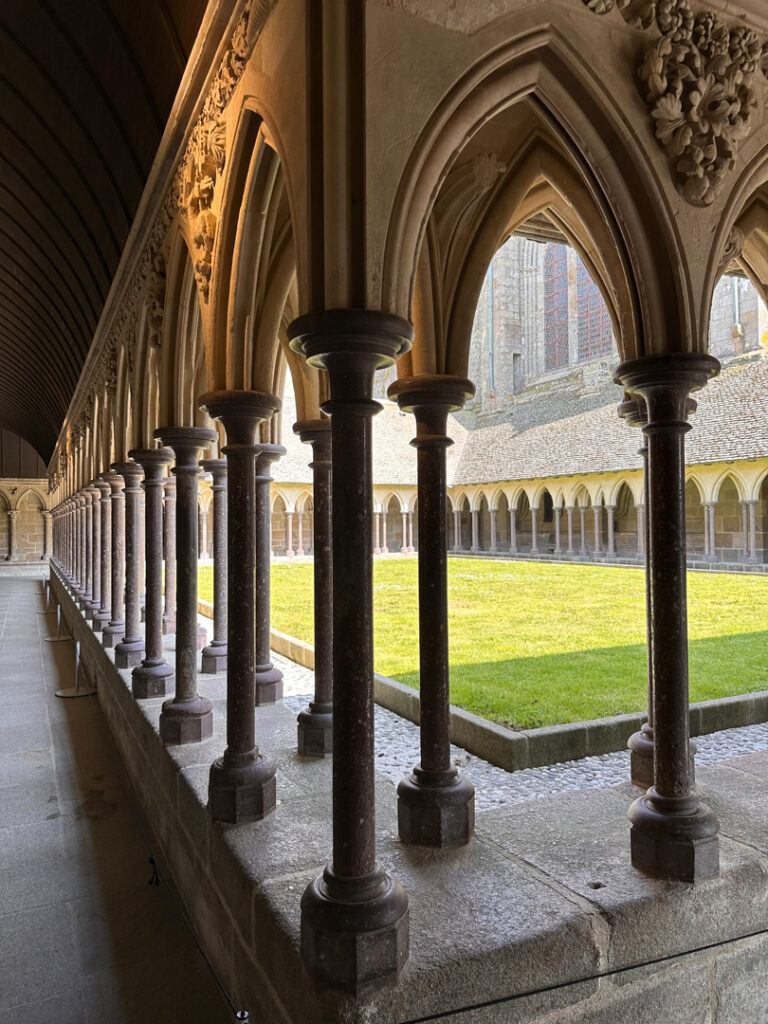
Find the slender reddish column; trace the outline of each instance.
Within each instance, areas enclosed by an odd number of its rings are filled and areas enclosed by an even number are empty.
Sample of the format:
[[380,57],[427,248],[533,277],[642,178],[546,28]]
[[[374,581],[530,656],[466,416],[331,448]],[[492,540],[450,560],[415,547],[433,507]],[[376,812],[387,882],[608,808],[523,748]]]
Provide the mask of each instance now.
[[105,480],[109,483],[111,490],[111,613],[109,621],[103,628],[102,641],[104,647],[112,648],[116,646],[125,633],[125,513],[124,482],[123,477],[116,471],[113,463],[112,473],[104,474]]
[[140,586],[139,503],[141,495],[141,481],[143,477],[143,470],[135,461],[116,464],[115,469],[124,478],[125,550],[125,634],[115,648],[115,663],[118,668],[134,668],[141,662],[144,652],[144,640],[140,628]]
[[309,707],[298,715],[298,753],[304,756],[324,756],[332,753],[333,728],[332,706],[333,692],[333,607],[331,541],[331,422],[327,419],[297,422],[293,428],[303,442],[312,445],[313,457],[310,466],[313,472],[314,536],[313,540],[315,661],[314,666],[315,692]]
[[173,451],[163,448],[130,451],[129,456],[140,465],[144,471],[146,576],[145,652],[142,662],[132,670],[132,692],[137,699],[165,696],[168,688],[173,682],[173,668],[166,662],[163,652],[163,589],[162,580],[163,558],[162,532],[163,522],[163,493],[167,467],[173,463]]
[[255,705],[271,703],[281,699],[283,694],[282,672],[271,663],[271,612],[270,589],[271,550],[270,527],[270,484],[272,480],[270,473],[271,464],[287,451],[281,445],[258,444],[255,466],[255,507],[254,526],[255,530],[256,584],[255,612],[256,618],[255,651]]
[[694,792],[689,747],[688,652],[687,634],[684,435],[690,427],[686,419],[688,394],[701,386],[720,369],[718,361],[710,356],[682,353],[678,355],[645,357],[620,364],[615,374],[627,391],[645,398],[648,421],[643,429],[648,443],[648,517],[651,638],[649,648],[653,677],[654,785],[630,806],[632,865],[653,877],[693,882],[716,876],[719,871],[718,819]]
[[318,988],[339,988],[360,997],[383,985],[395,983],[408,957],[408,899],[403,887],[377,864],[375,845],[373,658],[373,558],[371,546],[373,506],[371,434],[371,418],[381,407],[372,399],[374,371],[389,365],[410,347],[411,325],[397,317],[378,312],[341,309],[312,314],[294,321],[290,328],[291,348],[307,357],[309,364],[328,370],[331,398],[322,408],[332,416],[332,505],[334,720],[333,749],[333,856],[323,875],[311,883],[302,897],[301,946],[305,962]]
[[217,673],[225,670],[227,661],[227,579],[228,575],[227,530],[227,459],[210,459],[201,462],[201,468],[212,476],[213,508],[213,635],[211,643],[202,651],[202,671],[206,673]]
[[450,735],[449,659],[447,623],[448,615],[446,493],[446,450],[452,442],[446,433],[448,413],[460,409],[476,389],[467,379],[444,376],[418,376],[398,380],[389,387],[389,396],[397,401],[400,408],[415,415],[417,435],[411,443],[417,450],[419,565],[420,726],[421,761],[398,785],[398,817],[400,838],[404,843],[441,848],[467,844],[474,832],[474,787],[451,762]]
[[176,628],[176,496],[177,490],[176,481],[173,476],[168,476],[164,483],[164,494],[163,543],[165,576],[164,591],[163,634],[169,634],[174,633]]
[[274,396],[258,392],[233,390],[206,393],[198,400],[210,416],[220,420],[226,430],[227,444],[223,451],[227,461],[228,490],[227,495],[228,593],[227,597],[229,654],[227,661],[227,745],[223,756],[212,763],[209,780],[209,809],[214,820],[231,823],[262,818],[274,809],[276,801],[275,765],[260,753],[255,741],[254,705],[256,700],[255,653],[255,589],[256,581],[254,520],[255,506],[255,442],[258,426],[280,408],[280,400]]
[[154,437],[174,452],[176,463],[172,473],[176,476],[178,504],[176,517],[177,593],[176,626],[175,696],[163,704],[160,721],[160,735],[165,743],[175,744],[199,741],[211,736],[213,727],[213,714],[211,702],[197,693],[198,559],[198,518],[197,511],[200,449],[207,449],[217,436],[214,431],[203,428],[170,426],[155,430]]
[[108,478],[110,473],[103,473],[95,483],[100,492],[101,526],[101,602],[98,612],[94,612],[93,623],[94,630],[99,631],[104,629],[111,617],[111,578],[112,548],[111,513],[111,488]]

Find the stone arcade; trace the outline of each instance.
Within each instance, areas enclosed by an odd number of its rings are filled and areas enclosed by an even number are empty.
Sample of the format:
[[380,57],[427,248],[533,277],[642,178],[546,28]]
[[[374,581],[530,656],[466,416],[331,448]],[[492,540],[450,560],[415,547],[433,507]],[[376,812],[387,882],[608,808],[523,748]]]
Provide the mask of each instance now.
[[[735,263],[764,297],[768,288],[768,21],[763,0],[507,0],[494,4],[438,0],[212,0],[180,17],[189,52],[175,100],[154,111],[156,152],[123,159],[124,140],[143,138],[129,85],[100,85],[116,105],[98,152],[83,162],[98,208],[63,171],[89,230],[54,231],[50,242],[17,231],[18,276],[0,283],[6,303],[32,311],[2,331],[3,359],[13,371],[0,385],[3,422],[48,460],[52,532],[51,584],[196,932],[224,986],[255,1020],[314,1022],[714,1020],[719,1024],[763,1019],[768,894],[767,801],[711,770],[695,786],[689,745],[686,574],[685,437],[698,429],[694,409],[721,365],[707,349],[711,297],[723,272]],[[446,602],[448,418],[473,396],[468,360],[475,310],[493,253],[514,233],[541,231],[544,222],[569,239],[602,294],[618,348],[616,428],[647,451],[643,481],[649,624],[649,724],[636,746],[645,760],[644,784],[475,815],[473,788],[449,761]],[[376,775],[374,753],[372,564],[376,545],[371,446],[375,372],[396,366],[389,394],[407,417],[417,457],[422,761],[404,767],[397,793]],[[269,651],[270,486],[291,429],[305,444],[314,484],[317,690],[297,726]],[[216,627],[203,664],[197,629],[198,495],[203,470],[216,479]],[[50,263],[63,245],[67,293],[47,287],[34,254],[42,244]],[[297,397],[296,424],[280,419],[286,372]],[[407,510],[401,524],[401,550],[415,547]],[[175,664],[164,661],[162,636],[175,631]],[[83,246],[102,260],[89,278]],[[538,551],[539,523],[532,515],[531,551]],[[571,513],[563,532],[575,543]]]

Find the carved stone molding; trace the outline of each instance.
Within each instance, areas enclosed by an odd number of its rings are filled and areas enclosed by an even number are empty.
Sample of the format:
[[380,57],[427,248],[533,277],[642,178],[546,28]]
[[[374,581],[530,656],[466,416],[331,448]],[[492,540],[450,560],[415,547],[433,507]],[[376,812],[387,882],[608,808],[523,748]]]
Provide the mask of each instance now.
[[735,225],[731,230],[722,254],[719,265],[721,272],[728,268],[730,264],[741,257],[746,239],[742,230]]
[[655,134],[670,160],[680,193],[694,206],[711,205],[722,187],[726,174],[733,168],[739,142],[749,134],[758,101],[758,89],[765,88],[768,65],[768,42],[744,26],[729,27],[718,14],[710,11],[694,11],[688,0],[581,0],[594,14],[608,14],[616,8],[633,27],[658,30],[659,38],[645,48],[638,74],[641,92],[646,102]]

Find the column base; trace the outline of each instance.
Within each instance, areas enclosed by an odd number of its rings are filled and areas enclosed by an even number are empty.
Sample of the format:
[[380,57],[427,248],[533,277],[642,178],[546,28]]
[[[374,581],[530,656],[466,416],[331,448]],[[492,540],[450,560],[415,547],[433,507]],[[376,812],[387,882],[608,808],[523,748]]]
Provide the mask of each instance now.
[[333,724],[332,709],[332,704],[326,704],[311,702],[308,709],[298,714],[298,742],[297,747],[299,755],[311,757],[323,757],[332,755]]
[[275,702],[283,698],[283,677],[282,672],[271,664],[256,666],[254,675],[255,679],[255,705],[258,706]]
[[227,645],[225,641],[217,641],[213,640],[211,644],[205,647],[202,652],[202,664],[201,671],[204,673],[214,673],[225,672],[227,665]]
[[208,809],[214,821],[235,824],[242,822],[260,820],[273,811],[276,805],[276,784],[274,763],[258,753],[254,758],[242,764],[225,764],[226,757],[215,760],[210,768]]
[[304,891],[301,904],[301,948],[303,959],[317,990],[337,990],[361,999],[380,988],[396,984],[408,957],[409,941],[409,915],[407,894],[401,885],[378,867],[370,877],[348,881],[336,878],[329,868]]
[[105,648],[115,648],[121,641],[125,633],[125,622],[113,623],[111,619],[103,628],[102,633],[102,643]]
[[140,638],[124,638],[115,646],[115,663],[116,667],[121,669],[132,668],[139,665],[143,659],[145,651],[144,639]]
[[132,694],[135,699],[146,699],[165,696],[174,679],[175,671],[166,661],[152,662],[145,659],[142,663],[133,669],[132,676]]
[[470,781],[458,775],[457,771],[442,773],[426,773],[418,765],[411,775],[404,777],[398,785],[398,828],[401,841],[408,845],[417,845],[435,848],[449,848],[467,844],[474,834],[474,787]]
[[92,624],[94,631],[101,632],[108,625],[111,616],[110,613],[103,610],[96,610],[93,615]]
[[190,699],[180,701],[174,698],[164,703],[160,718],[160,737],[165,744],[174,745],[201,741],[210,737],[213,730],[213,711],[211,701],[198,695]]
[[99,604],[89,600],[84,606],[83,611],[84,616],[87,621],[93,621],[94,617],[98,612],[99,608]]
[[654,783],[654,748],[653,731],[648,723],[644,723],[639,731],[632,734],[627,742],[627,746],[630,751],[630,775],[632,784],[641,788],[645,791],[652,787]]
[[715,813],[694,796],[686,798],[661,798],[653,787],[644,795],[633,802],[628,813],[631,824],[631,858],[633,867],[654,878],[694,883],[719,876],[719,823]]

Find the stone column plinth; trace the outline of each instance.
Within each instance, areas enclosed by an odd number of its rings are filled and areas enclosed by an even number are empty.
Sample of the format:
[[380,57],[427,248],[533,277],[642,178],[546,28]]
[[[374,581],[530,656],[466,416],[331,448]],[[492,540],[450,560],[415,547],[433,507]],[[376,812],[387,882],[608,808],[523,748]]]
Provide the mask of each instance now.
[[254,521],[255,513],[255,455],[259,450],[255,443],[258,426],[280,408],[280,400],[274,396],[258,392],[233,390],[205,393],[198,401],[211,417],[220,420],[226,432],[227,505],[228,587],[227,593],[229,656],[227,660],[227,744],[224,754],[211,765],[209,780],[209,810],[214,820],[232,823],[262,818],[274,809],[276,801],[275,765],[260,753],[255,741],[255,593],[256,577]]
[[649,587],[651,632],[649,648],[653,685],[654,785],[630,806],[632,865],[653,877],[692,882],[716,876],[719,870],[718,822],[714,813],[694,794],[689,748],[688,653],[687,635],[684,435],[688,431],[687,406],[689,392],[704,385],[720,366],[711,356],[682,354],[674,356],[640,358],[619,365],[616,375],[628,392],[644,397],[648,421],[643,429],[648,444],[648,475],[647,490]]
[[314,668],[315,692],[307,710],[301,712],[298,717],[298,754],[305,756],[324,756],[332,754],[333,726],[332,710],[333,688],[333,615],[331,540],[331,429],[330,419],[297,422],[293,428],[303,442],[312,445],[313,457],[310,466],[313,473],[314,536],[314,633],[315,661]]
[[143,468],[144,476],[145,513],[144,520],[146,568],[145,652],[142,662],[132,670],[132,695],[138,699],[165,696],[173,681],[173,669],[164,659],[162,634],[163,598],[162,574],[163,564],[163,495],[167,469],[173,462],[173,451],[165,448],[131,450],[128,456]]
[[339,988],[359,998],[384,985],[395,983],[408,957],[408,900],[404,889],[377,864],[375,853],[375,793],[374,780],[372,519],[371,418],[381,407],[372,399],[374,371],[389,365],[409,347],[413,328],[404,320],[381,312],[334,310],[306,316],[294,321],[289,330],[292,348],[305,356],[310,365],[328,370],[331,398],[322,408],[332,416],[332,521],[334,673],[333,798],[333,858],[322,875],[309,885],[302,898],[301,947],[305,963],[318,988]]
[[[211,702],[197,693],[198,541],[198,521],[197,510],[200,449],[207,449],[217,436],[214,431],[204,428],[168,426],[155,430],[153,436],[175,453],[175,466],[172,472],[176,478],[178,506],[176,515],[177,593],[176,623],[175,695],[164,703],[160,719],[160,736],[165,743],[176,744],[201,741],[212,735],[213,715]],[[166,557],[166,574],[169,568]]]
[[115,663],[118,668],[134,668],[142,661],[145,648],[140,626],[139,504],[141,493],[142,467],[134,461],[113,464],[115,471],[121,475],[125,483],[124,495],[125,539],[125,634],[115,648]]
[[469,380],[445,376],[418,376],[397,380],[388,391],[402,410],[415,414],[417,434],[411,444],[417,449],[419,568],[420,729],[421,761],[398,785],[398,818],[400,839],[405,843],[439,848],[466,844],[474,832],[474,788],[451,762],[448,633],[447,542],[445,512],[446,476],[446,450],[452,442],[446,435],[447,415],[462,408],[475,389]]
[[94,611],[93,622],[93,629],[100,632],[108,623],[111,616],[111,552],[112,548],[111,533],[111,488],[106,478],[106,473],[93,482],[100,492],[100,532],[101,542],[100,565],[100,605],[98,611]]
[[208,459],[201,463],[203,470],[212,475],[213,509],[213,636],[211,643],[202,650],[202,672],[207,673],[215,673],[225,671],[227,661],[227,595],[228,549],[227,534],[227,459]]
[[164,482],[164,493],[163,544],[165,577],[164,592],[163,633],[168,634],[174,633],[176,629],[176,496],[177,490],[176,479],[172,476],[168,476]]
[[102,642],[105,647],[114,648],[125,634],[125,512],[124,481],[121,475],[115,470],[113,464],[111,473],[102,474],[111,487],[111,613],[109,621],[103,626]]
[[259,444],[255,467],[255,568],[256,588],[255,609],[256,621],[255,644],[255,700],[256,706],[281,700],[283,693],[282,672],[271,663],[271,612],[270,589],[271,548],[270,531],[270,485],[272,481],[270,470],[270,465],[286,452],[281,445]]

